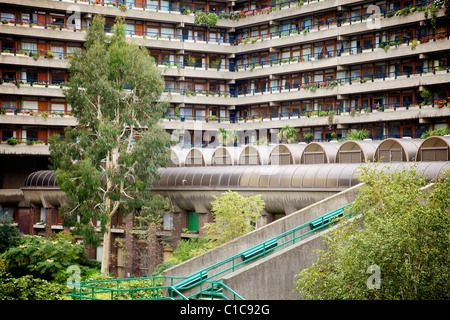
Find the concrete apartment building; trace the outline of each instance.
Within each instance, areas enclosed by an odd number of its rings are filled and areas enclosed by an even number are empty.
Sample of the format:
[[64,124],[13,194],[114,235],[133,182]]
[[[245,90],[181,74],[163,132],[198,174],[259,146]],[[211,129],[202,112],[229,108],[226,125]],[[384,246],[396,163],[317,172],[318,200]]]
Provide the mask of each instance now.
[[[166,81],[166,95],[170,95],[171,103],[160,124],[176,136],[185,156],[196,145],[212,151],[218,149],[218,128],[236,132],[238,149],[265,140],[278,144],[278,131],[287,125],[298,129],[298,142],[307,141],[305,133],[312,133],[315,142],[344,138],[349,129],[367,129],[373,140],[409,137],[416,139],[427,130],[446,127],[450,119],[450,21],[442,7],[433,14],[433,1],[378,1],[334,0],[279,2],[273,0],[229,1],[189,0],[184,1],[136,0],[110,2],[101,0],[0,0],[0,141],[0,201],[2,212],[15,221],[22,232],[48,235],[63,229],[57,210],[62,197],[51,174],[37,172],[48,169],[48,138],[55,133],[62,135],[65,127],[77,124],[61,90],[68,77],[69,57],[77,48],[81,49],[90,21],[95,14],[106,15],[107,32],[117,16],[125,17],[127,36],[132,41],[147,48],[157,63]],[[154,236],[160,241],[158,256],[153,259],[153,266],[171,252],[174,243],[182,238],[193,237],[195,233],[181,233],[182,228],[201,232],[202,224],[211,220],[210,216],[179,209],[184,214],[168,216],[163,229]],[[115,220],[115,239],[124,239],[115,249],[121,258],[125,249],[140,251],[140,263],[117,258],[110,263],[118,276],[145,275],[152,267],[144,257],[152,254],[126,234],[133,224],[132,217]],[[213,12],[218,19],[215,25],[196,22],[195,11]],[[266,224],[289,211],[283,208],[265,220]],[[93,258],[100,257],[101,247],[91,252]],[[15,138],[19,143],[13,146],[11,138]]]

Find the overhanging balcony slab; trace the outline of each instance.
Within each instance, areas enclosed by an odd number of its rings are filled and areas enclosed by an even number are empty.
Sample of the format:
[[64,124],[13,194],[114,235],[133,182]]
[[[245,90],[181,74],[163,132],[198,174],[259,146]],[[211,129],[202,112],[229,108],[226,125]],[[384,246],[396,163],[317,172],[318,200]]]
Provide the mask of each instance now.
[[30,155],[49,156],[50,154],[48,145],[40,144],[31,145],[23,144],[18,144],[13,146],[5,143],[1,143],[0,146],[0,154],[5,155]]
[[19,89],[16,85],[10,83],[3,83],[0,87],[0,94],[18,95],[27,96],[51,97],[58,98],[64,98],[64,94],[59,86],[51,86],[51,85],[47,87],[42,85],[34,85],[32,86],[28,84],[21,84]]
[[11,53],[0,53],[0,64],[5,64],[19,66],[34,67],[38,67],[60,69],[68,69],[68,59],[52,58],[53,59],[44,58],[43,56],[36,60],[28,55],[20,54],[15,55]]

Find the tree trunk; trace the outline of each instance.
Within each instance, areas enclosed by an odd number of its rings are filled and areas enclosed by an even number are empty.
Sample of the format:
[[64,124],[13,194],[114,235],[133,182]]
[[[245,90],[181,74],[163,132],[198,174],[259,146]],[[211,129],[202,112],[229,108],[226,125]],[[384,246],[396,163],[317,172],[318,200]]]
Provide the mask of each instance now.
[[108,221],[105,227],[107,231],[104,233],[103,238],[103,252],[101,264],[101,272],[102,276],[108,276],[109,274],[109,265],[110,249],[111,229],[111,225],[109,221]]

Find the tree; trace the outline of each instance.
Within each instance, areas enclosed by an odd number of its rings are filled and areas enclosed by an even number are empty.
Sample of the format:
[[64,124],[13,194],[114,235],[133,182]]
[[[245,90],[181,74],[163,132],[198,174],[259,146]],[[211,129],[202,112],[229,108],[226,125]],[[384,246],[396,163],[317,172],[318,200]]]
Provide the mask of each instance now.
[[281,129],[280,130],[278,135],[281,140],[286,140],[287,143],[295,143],[298,138],[298,129],[296,129],[288,125],[287,125]]
[[[432,190],[420,191],[427,183],[418,173],[416,168],[397,170],[382,170],[376,166],[362,168],[358,178],[364,183],[359,194],[351,208],[362,215],[352,220],[343,219],[336,229],[323,236],[329,249],[319,251],[319,259],[310,267],[301,271],[297,276],[296,284],[298,290],[304,298],[313,299],[381,299],[385,300],[398,299],[416,300],[423,299],[450,299],[450,276],[449,249],[450,217],[449,213],[450,171],[445,174],[445,179],[436,181]],[[379,271],[379,289],[374,288],[373,273],[376,267]]]
[[[70,61],[70,78],[63,92],[78,121],[76,127],[66,128],[64,141],[54,134],[50,141],[51,163],[56,175],[58,186],[66,193],[68,200],[60,209],[65,226],[74,226],[73,233],[83,235],[85,243],[97,246],[103,234],[103,243],[102,274],[106,275],[109,271],[111,217],[118,214],[125,215],[138,212],[150,212],[152,200],[150,189],[160,167],[166,166],[170,159],[170,137],[158,123],[169,103],[160,100],[164,87],[164,80],[153,59],[146,50],[126,41],[123,18],[118,18],[109,39],[104,32],[105,18],[101,16],[95,16],[86,38],[85,45],[86,51],[77,53]],[[96,232],[96,223],[100,223],[100,232]]]
[[203,228],[206,229],[207,237],[211,242],[204,247],[209,249],[227,242],[251,231],[254,230],[256,222],[265,206],[265,202],[260,195],[249,197],[240,196],[237,192],[228,191],[219,197],[214,196],[214,200],[210,203],[212,204],[211,213],[214,218],[214,222],[205,224]]

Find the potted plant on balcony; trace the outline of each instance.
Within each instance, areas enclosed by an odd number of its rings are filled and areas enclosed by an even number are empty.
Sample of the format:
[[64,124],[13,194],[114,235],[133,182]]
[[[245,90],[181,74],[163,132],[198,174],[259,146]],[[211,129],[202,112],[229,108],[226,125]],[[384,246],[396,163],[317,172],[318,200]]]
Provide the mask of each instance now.
[[221,59],[222,58],[218,58],[211,61],[211,68],[219,70],[220,69]]
[[218,118],[216,115],[208,115],[210,116],[206,116],[207,123],[208,122],[218,122],[219,119]]
[[282,144],[284,140],[284,143],[293,143],[297,140],[298,136],[298,129],[292,127],[288,125],[287,125],[281,129],[280,130],[278,136],[280,139]]
[[190,56],[187,59],[187,64],[186,62],[187,67],[194,67],[196,63],[196,59],[194,57]]
[[16,138],[12,137],[6,140],[6,142],[10,145],[14,146],[19,142]]
[[309,132],[307,132],[303,134],[303,138],[309,143],[314,137],[313,133]]

